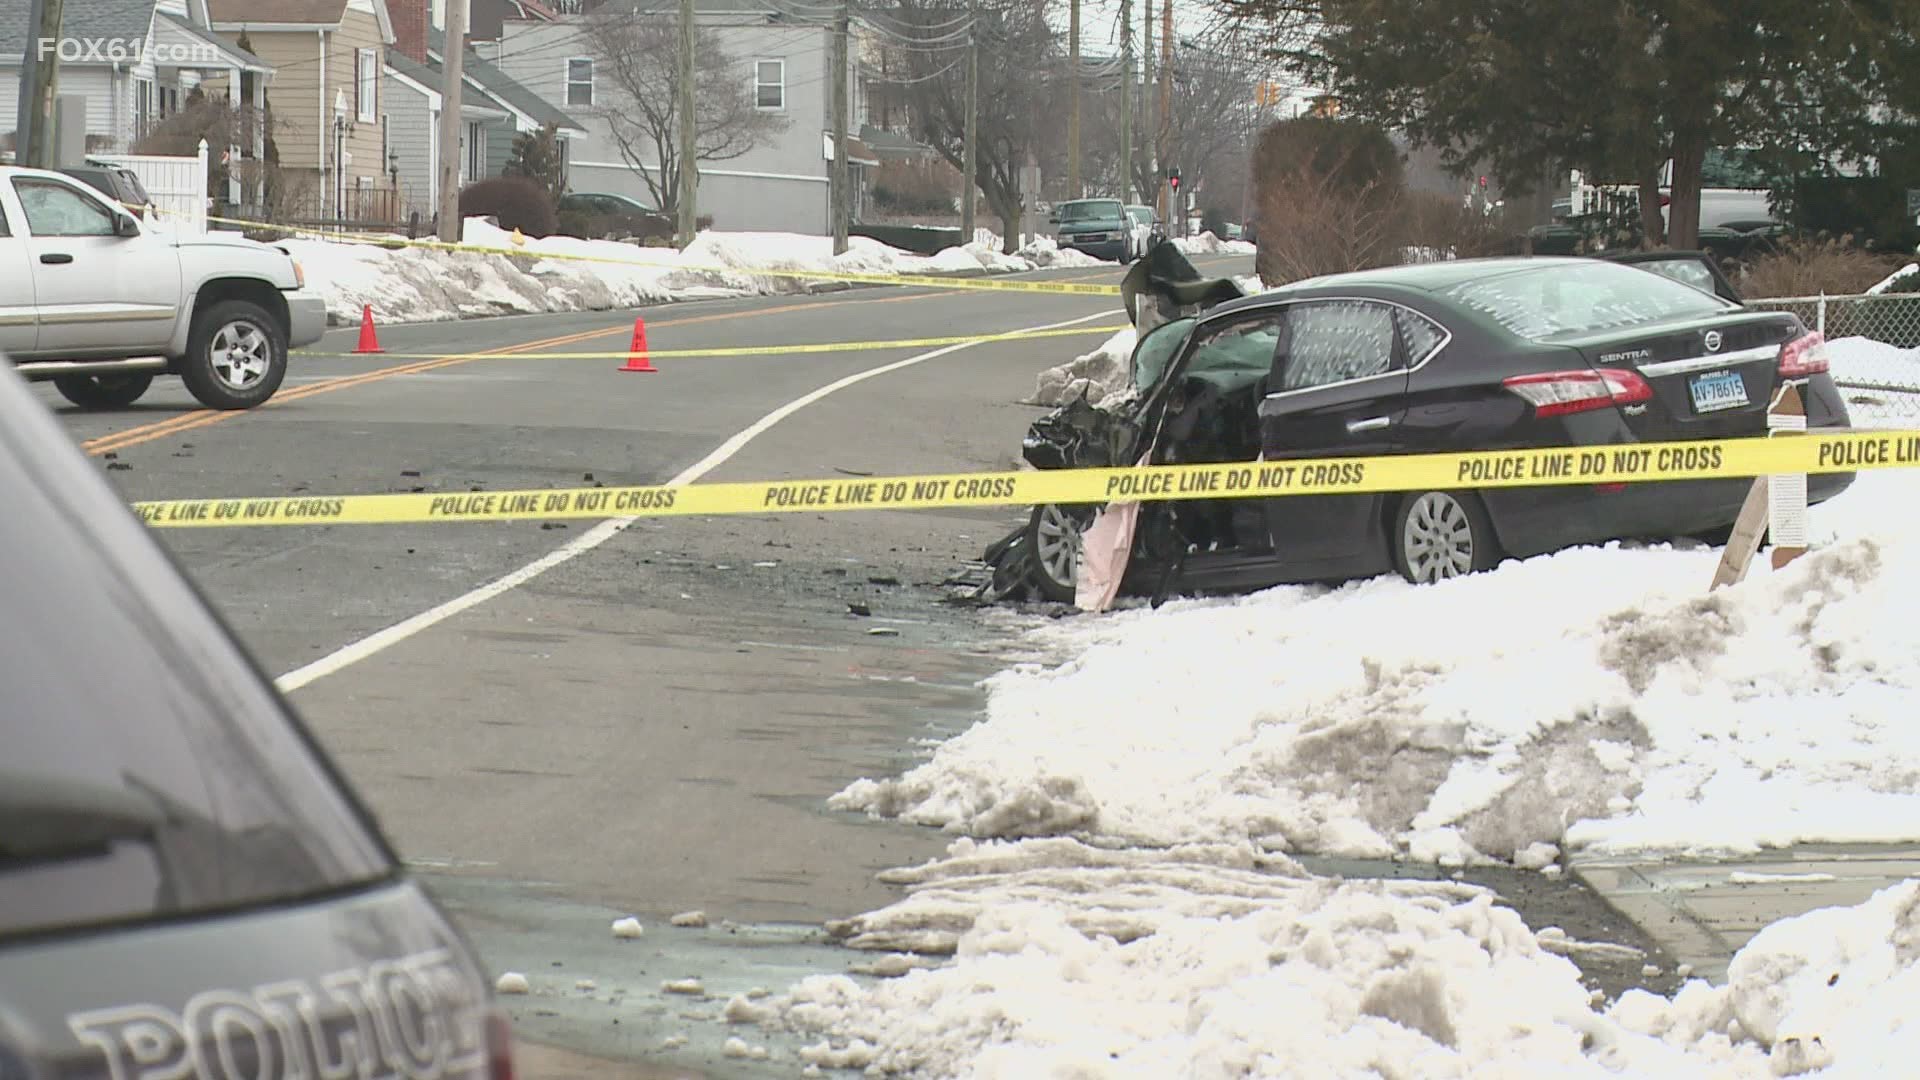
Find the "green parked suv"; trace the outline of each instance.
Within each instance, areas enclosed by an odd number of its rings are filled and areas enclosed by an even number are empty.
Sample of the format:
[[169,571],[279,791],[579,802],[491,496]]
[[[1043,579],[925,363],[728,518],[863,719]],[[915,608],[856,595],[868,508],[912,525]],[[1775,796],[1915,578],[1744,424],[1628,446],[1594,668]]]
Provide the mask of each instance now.
[[1057,226],[1057,243],[1063,249],[1072,248],[1097,258],[1118,262],[1128,261],[1134,254],[1131,238],[1133,223],[1126,214],[1122,203],[1116,199],[1082,199],[1058,203],[1048,221]]

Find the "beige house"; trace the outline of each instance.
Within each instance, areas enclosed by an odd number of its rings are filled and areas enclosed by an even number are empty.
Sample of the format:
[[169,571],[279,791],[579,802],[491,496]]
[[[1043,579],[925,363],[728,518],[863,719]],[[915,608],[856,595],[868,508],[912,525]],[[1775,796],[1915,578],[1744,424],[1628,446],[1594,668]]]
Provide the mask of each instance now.
[[226,41],[237,42],[244,33],[252,54],[274,69],[268,102],[281,175],[283,214],[350,221],[393,221],[399,217],[386,129],[383,71],[386,49],[395,39],[385,0],[207,0],[214,30]]

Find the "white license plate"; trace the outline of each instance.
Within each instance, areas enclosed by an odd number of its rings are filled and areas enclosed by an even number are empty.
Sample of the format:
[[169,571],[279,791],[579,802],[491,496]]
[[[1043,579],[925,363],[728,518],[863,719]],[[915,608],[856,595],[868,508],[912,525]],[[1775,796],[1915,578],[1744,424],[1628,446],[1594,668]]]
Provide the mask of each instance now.
[[1744,381],[1737,371],[1721,371],[1701,375],[1694,378],[1690,385],[1691,397],[1696,413],[1705,413],[1743,407],[1749,404]]

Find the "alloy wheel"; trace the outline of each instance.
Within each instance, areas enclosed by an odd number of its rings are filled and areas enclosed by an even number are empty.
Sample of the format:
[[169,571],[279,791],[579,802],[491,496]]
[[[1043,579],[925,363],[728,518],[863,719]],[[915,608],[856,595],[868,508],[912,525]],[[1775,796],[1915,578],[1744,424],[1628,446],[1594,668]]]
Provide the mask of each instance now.
[[272,343],[266,332],[251,322],[236,320],[222,325],[212,336],[209,346],[211,364],[217,377],[229,388],[238,391],[248,390],[265,378],[270,368],[272,356]]
[[1036,544],[1035,556],[1042,570],[1050,580],[1065,589],[1073,589],[1077,581],[1077,570],[1082,551],[1082,532],[1087,522],[1059,506],[1050,504],[1040,508],[1035,536]]

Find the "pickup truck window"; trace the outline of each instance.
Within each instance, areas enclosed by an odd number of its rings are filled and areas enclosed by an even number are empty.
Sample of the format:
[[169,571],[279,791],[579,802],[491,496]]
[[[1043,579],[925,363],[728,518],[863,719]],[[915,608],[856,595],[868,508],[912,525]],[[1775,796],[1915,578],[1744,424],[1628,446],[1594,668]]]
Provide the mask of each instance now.
[[30,231],[37,236],[114,236],[113,215],[107,208],[65,185],[49,181],[22,178],[14,180],[14,186],[22,204]]

